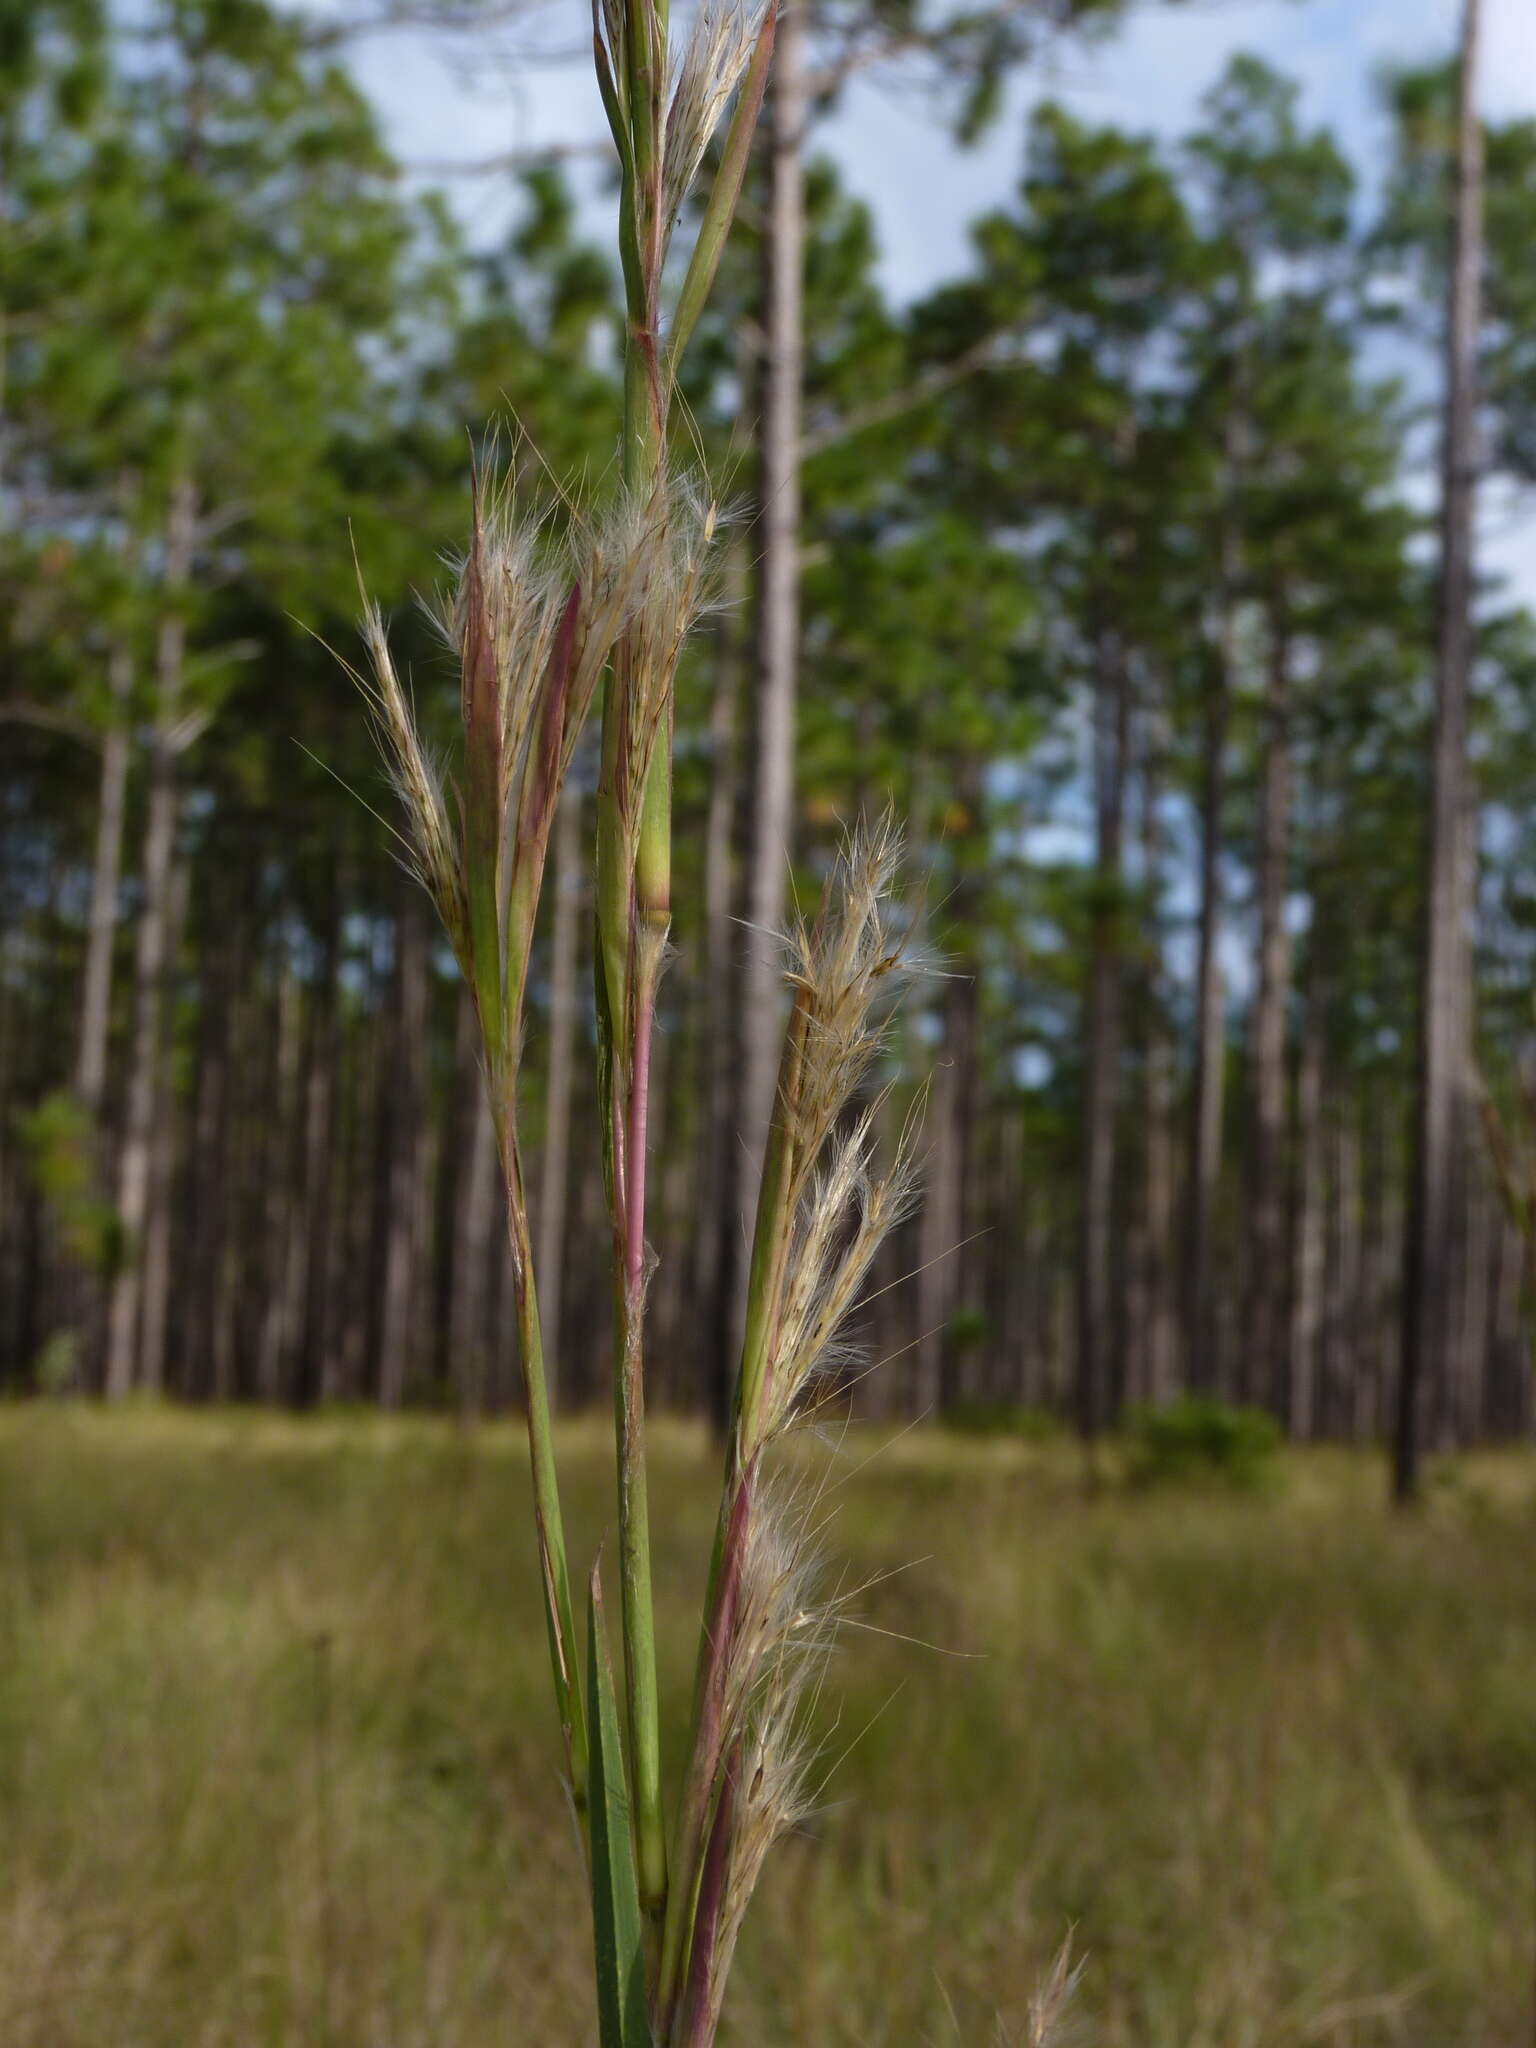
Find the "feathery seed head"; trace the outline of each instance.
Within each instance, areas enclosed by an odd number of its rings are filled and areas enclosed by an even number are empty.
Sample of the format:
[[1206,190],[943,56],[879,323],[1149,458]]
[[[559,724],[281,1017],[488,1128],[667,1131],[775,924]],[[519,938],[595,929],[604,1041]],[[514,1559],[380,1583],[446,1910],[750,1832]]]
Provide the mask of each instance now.
[[917,1187],[912,1125],[907,1126],[888,1171],[878,1176],[871,1171],[878,1103],[865,1110],[846,1133],[833,1140],[830,1159],[818,1169],[794,1222],[777,1333],[764,1381],[764,1404],[758,1423],[763,1442],[784,1431],[800,1412],[807,1388],[839,1355],[839,1334],[883,1240],[910,1209]]
[[689,36],[676,68],[667,112],[663,170],[663,203],[666,230],[676,220],[711,140],[744,73],[763,27],[763,10],[739,0],[704,0],[694,17]]
[[889,899],[901,858],[902,838],[888,815],[876,825],[852,834],[841,852],[814,923],[801,925],[791,941],[790,983],[805,992],[805,1046],[795,1111],[797,1143],[809,1157],[817,1152],[881,1048],[890,1007],[911,968],[890,926]]
[[810,1553],[805,1502],[792,1485],[759,1487],[747,1539],[727,1685],[724,1754],[733,1760],[735,1790],[729,1860],[710,1964],[711,1983],[724,1986],[744,1915],[770,1848],[811,1811],[810,1782],[815,1756],[806,1736],[806,1709],[835,1636],[836,1608],[814,1600],[815,1563]]
[[371,681],[357,677],[367,699],[381,751],[406,813],[411,869],[434,900],[457,955],[463,960],[467,949],[468,914],[458,849],[440,776],[419,738],[412,709],[397,675],[379,607],[365,597],[361,625],[372,673]]
[[660,735],[666,730],[683,643],[708,602],[707,562],[718,519],[717,508],[695,476],[666,469],[643,498],[620,505],[620,529],[630,533],[627,603],[617,648],[616,673],[624,704],[624,746],[616,795],[627,835],[638,831],[640,794]]
[[889,1170],[877,1175],[872,1166],[879,1100],[839,1130],[883,1042],[889,999],[906,972],[902,949],[890,934],[886,900],[899,863],[901,838],[887,821],[850,837],[831,877],[816,919],[794,938],[788,979],[796,994],[780,1075],[772,1173],[765,1178],[763,1198],[773,1206],[759,1222],[753,1286],[769,1289],[749,1323],[739,1416],[740,1454],[744,1461],[791,1422],[818,1367],[824,1366],[881,1241],[906,1211],[913,1192],[913,1126],[904,1132]]

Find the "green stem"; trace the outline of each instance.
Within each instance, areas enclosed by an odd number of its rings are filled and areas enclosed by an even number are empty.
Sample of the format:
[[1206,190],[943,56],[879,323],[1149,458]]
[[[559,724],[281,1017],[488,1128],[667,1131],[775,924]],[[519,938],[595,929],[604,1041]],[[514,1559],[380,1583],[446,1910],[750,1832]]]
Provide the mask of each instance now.
[[756,1210],[743,1347],[727,1441],[720,1510],[709,1572],[696,1663],[688,1761],[674,1845],[675,1873],[663,1933],[658,2009],[668,2023],[681,1993],[696,1933],[694,1925],[709,1818],[716,1789],[720,1733],[718,1692],[733,1627],[736,1583],[748,1535],[753,1475],[760,1447],[756,1430],[773,1332],[777,1325],[791,1234],[795,1156],[792,1121],[799,1100],[809,997],[798,989],[785,1034],[775,1105]]
[[[625,828],[628,765],[632,650],[620,641],[605,696],[598,817],[597,878],[598,941],[606,994],[610,1085],[608,1146],[612,1165],[616,1316],[615,1401],[622,1609],[633,1831],[641,1901],[658,1934],[666,1904],[667,1864],[660,1767],[660,1732],[644,1435],[645,1236],[650,1054],[658,970],[670,917],[671,778],[669,725],[658,737],[639,797],[638,829],[632,838]],[[638,497],[654,484],[665,440],[654,307],[658,278],[646,237],[655,229],[652,28],[633,19],[649,11],[637,4],[632,19],[627,100],[632,124],[634,174],[624,220],[630,325],[626,349],[623,464],[625,486]]]
[[534,1508],[555,1689],[564,1733],[572,1792],[579,1812],[585,1817],[588,1762],[586,1726],[554,1450],[543,1349],[521,1165],[516,1141],[498,1107],[497,1123],[500,1136],[534,1491]]

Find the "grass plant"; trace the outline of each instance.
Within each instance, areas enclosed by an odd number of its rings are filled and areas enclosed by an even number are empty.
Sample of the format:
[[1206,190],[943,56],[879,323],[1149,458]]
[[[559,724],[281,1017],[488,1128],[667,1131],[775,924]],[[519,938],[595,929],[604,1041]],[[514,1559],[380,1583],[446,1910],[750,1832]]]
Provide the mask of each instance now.
[[[834,1618],[814,1601],[807,1504],[768,1461],[825,1368],[875,1250],[906,1202],[909,1144],[884,1173],[874,1163],[878,1103],[857,1110],[901,963],[884,916],[900,845],[889,826],[852,836],[815,917],[789,944],[788,1026],[750,1259],[745,1329],[674,1818],[668,1827],[648,1505],[645,1336],[653,1253],[647,1234],[652,1037],[671,924],[671,743],[675,679],[682,646],[706,599],[716,506],[679,454],[670,419],[677,366],[706,298],[730,227],[767,78],[776,17],[732,0],[705,0],[675,52],[664,0],[596,0],[593,43],[598,82],[621,167],[619,238],[628,320],[616,475],[594,494],[542,506],[477,475],[469,545],[439,620],[461,674],[462,746],[450,788],[423,746],[377,610],[365,604],[366,690],[406,813],[411,863],[436,903],[476,1004],[505,1194],[527,1406],[536,1535],[555,1694],[592,1899],[600,2037],[605,2048],[707,2048],[719,2030],[730,1962],[767,1850],[806,1810],[803,1712]],[[578,738],[602,696],[594,881],[598,1090],[611,1235],[621,1661],[616,1684],[605,1636],[600,1564],[589,1571],[583,1649],[549,1407],[519,1124],[524,998],[550,831]],[[670,324],[661,318],[672,230],[713,139],[734,104]]]

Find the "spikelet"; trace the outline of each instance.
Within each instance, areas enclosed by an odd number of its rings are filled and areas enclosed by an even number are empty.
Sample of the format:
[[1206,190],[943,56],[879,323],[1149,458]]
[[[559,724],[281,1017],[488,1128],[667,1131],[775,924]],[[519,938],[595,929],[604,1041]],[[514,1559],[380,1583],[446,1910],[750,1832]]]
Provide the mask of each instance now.
[[1031,1997],[1021,2032],[1017,2033],[999,2024],[996,2038],[997,2048],[1066,2048],[1065,2024],[1068,2009],[1082,1972],[1082,1963],[1073,1963],[1070,1933],[1056,1954],[1049,1972]]
[[848,1134],[835,1142],[830,1163],[818,1173],[794,1223],[777,1336],[765,1376],[765,1404],[759,1423],[764,1443],[783,1432],[799,1413],[806,1390],[832,1362],[839,1334],[879,1248],[893,1227],[909,1213],[917,1188],[911,1125],[904,1133],[891,1166],[880,1176],[870,1171],[879,1103],[863,1111]]
[[900,862],[901,839],[888,820],[852,835],[842,850],[814,924],[801,926],[792,942],[788,979],[796,999],[780,1074],[774,1143],[782,1158],[782,1173],[765,1176],[763,1198],[777,1209],[759,1220],[755,1276],[772,1289],[772,1300],[758,1320],[762,1346],[744,1359],[740,1450],[744,1461],[789,1425],[817,1369],[824,1367],[880,1243],[909,1208],[914,1192],[914,1127],[909,1123],[885,1172],[873,1171],[875,1128],[884,1098],[867,1107],[845,1127],[847,1111],[883,1045],[890,1000],[911,970],[889,929],[888,895]]
[[813,1160],[881,1048],[891,999],[899,992],[910,966],[889,931],[888,902],[903,852],[901,834],[888,816],[850,836],[839,858],[818,917],[809,927],[802,923],[791,944],[790,985],[804,992],[807,1027],[799,1090],[795,1098],[793,1136],[798,1153]]
[[663,162],[664,230],[669,230],[679,214],[709,144],[744,73],[763,26],[763,9],[734,0],[704,0],[694,17],[688,40],[678,61],[668,107]]
[[441,777],[419,739],[412,710],[397,675],[379,607],[365,597],[360,625],[372,669],[371,681],[349,670],[367,699],[380,749],[406,813],[411,870],[431,896],[462,964],[468,947],[468,911],[457,840],[450,821]]
[[632,533],[629,558],[632,565],[620,657],[625,694],[624,760],[616,794],[627,835],[633,836],[639,825],[639,798],[657,744],[668,722],[682,644],[708,604],[707,560],[719,520],[716,505],[693,475],[665,468],[643,500],[622,510],[619,516]]

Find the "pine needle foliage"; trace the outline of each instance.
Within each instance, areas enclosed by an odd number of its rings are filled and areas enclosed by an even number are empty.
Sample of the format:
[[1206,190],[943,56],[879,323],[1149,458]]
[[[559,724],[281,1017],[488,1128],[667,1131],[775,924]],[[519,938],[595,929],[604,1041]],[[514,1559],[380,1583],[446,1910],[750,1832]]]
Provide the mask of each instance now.
[[[880,1101],[859,1105],[904,968],[885,913],[901,852],[891,823],[852,835],[815,916],[787,939],[787,1020],[775,1117],[758,1201],[744,1342],[699,1650],[687,1761],[670,1826],[662,1781],[646,1476],[646,1302],[654,1255],[645,1231],[652,1033],[671,924],[671,753],[675,682],[682,648],[707,599],[717,511],[707,486],[674,453],[669,427],[678,360],[708,295],[738,198],[774,45],[774,0],[704,0],[680,49],[673,49],[664,0],[595,0],[593,54],[622,172],[619,236],[629,324],[618,464],[606,490],[535,506],[494,476],[473,476],[471,538],[433,614],[459,670],[462,741],[450,765],[424,747],[377,608],[363,596],[364,692],[406,818],[407,863],[434,900],[476,1005],[506,1202],[552,1676],[591,1887],[597,2000],[602,2048],[701,2048],[715,2039],[737,1936],[768,1849],[807,1811],[813,1762],[803,1743],[804,1713],[834,1633],[839,1603],[817,1600],[810,1504],[767,1461],[824,1377],[872,1259],[911,1193],[910,1131],[884,1169],[876,1161]],[[614,1388],[622,1658],[616,1682],[604,1625],[600,1566],[590,1571],[584,1640],[578,1639],[550,1417],[519,1125],[523,1025],[531,947],[555,814],[581,733],[602,697],[595,867],[598,1069],[615,1300]],[[661,321],[662,282],[675,223],[720,129],[725,129],[669,325]]]

